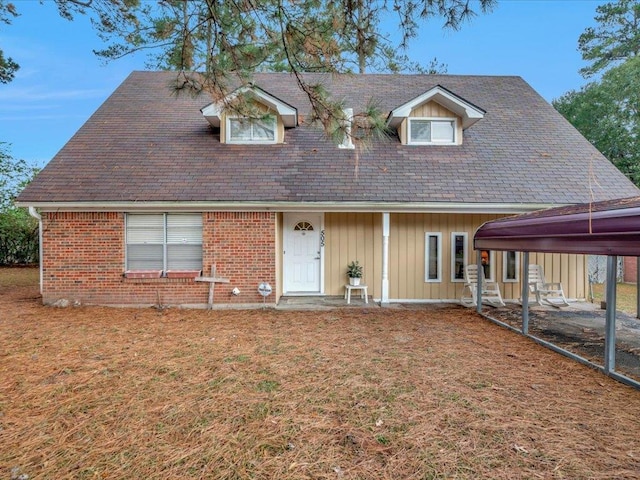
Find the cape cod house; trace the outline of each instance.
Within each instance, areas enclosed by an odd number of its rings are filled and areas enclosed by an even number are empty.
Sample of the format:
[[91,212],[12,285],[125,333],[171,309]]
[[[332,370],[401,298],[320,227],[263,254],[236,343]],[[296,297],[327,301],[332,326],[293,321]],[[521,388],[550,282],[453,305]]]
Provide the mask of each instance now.
[[[62,298],[87,304],[126,305],[206,305],[209,283],[194,280],[199,271],[208,276],[212,265],[230,283],[216,285],[215,305],[263,304],[257,286],[264,281],[274,288],[266,303],[274,304],[284,295],[343,295],[348,262],[359,260],[372,298],[380,302],[458,300],[463,292],[463,266],[476,260],[471,244],[475,230],[487,220],[548,207],[639,195],[639,191],[520,77],[433,75],[307,75],[310,83],[319,83],[356,114],[373,101],[384,114],[391,134],[361,147],[332,143],[319,128],[309,123],[310,105],[291,75],[283,73],[256,74],[251,94],[266,116],[251,119],[241,118],[204,96],[172,95],[169,86],[175,74],[167,72],[134,72],[127,78],[21,194],[17,201],[41,219],[41,286],[45,304]],[[562,281],[568,298],[587,297],[586,259],[583,255],[532,254],[531,262],[544,265],[549,280]],[[500,283],[504,299],[519,298],[521,258],[516,252],[487,252],[486,275]]]

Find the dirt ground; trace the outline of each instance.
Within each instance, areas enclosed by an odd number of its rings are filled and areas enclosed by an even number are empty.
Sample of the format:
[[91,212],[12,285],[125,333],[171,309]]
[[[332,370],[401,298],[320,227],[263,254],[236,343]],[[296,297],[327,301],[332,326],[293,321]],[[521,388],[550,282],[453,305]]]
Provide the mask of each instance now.
[[[594,307],[590,309],[573,304],[567,308],[558,309],[550,307],[532,307],[529,312],[529,334],[552,343],[582,357],[599,366],[603,366],[605,346],[605,311]],[[616,342],[615,371],[640,382],[640,320],[622,311],[616,311]],[[510,304],[499,309],[485,308],[484,313],[519,330],[522,328],[522,310],[520,305]]]
[[459,306],[425,309],[342,309],[318,312],[272,311],[204,311],[73,307],[62,309],[41,306],[36,282],[0,268],[0,479],[185,479],[623,479],[640,478],[640,392],[544,348]]

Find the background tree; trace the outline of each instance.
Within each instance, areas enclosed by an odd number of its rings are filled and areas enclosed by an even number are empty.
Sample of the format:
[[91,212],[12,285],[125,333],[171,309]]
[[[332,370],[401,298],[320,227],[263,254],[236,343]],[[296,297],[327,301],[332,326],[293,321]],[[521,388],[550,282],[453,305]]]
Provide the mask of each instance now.
[[580,36],[578,40],[578,47],[582,54],[583,59],[592,63],[588,66],[583,68],[579,71],[583,76],[588,77],[621,63],[630,58],[637,57],[640,53],[640,3],[636,0],[619,0],[615,2],[609,3],[596,7],[595,21],[599,24],[595,27],[588,27]]
[[[2,49],[0,49],[0,83],[8,83],[14,78],[15,72],[19,69],[19,65],[10,57],[6,57]],[[7,3],[3,0],[0,0],[0,24],[4,24],[7,25],[11,23],[11,18],[17,16],[17,13],[15,7],[12,3]]]
[[0,142],[0,264],[17,264],[34,263],[38,261],[38,222],[23,209],[16,208],[12,203],[15,197],[33,177],[38,169],[30,166],[23,160],[16,160],[9,155],[7,145]]
[[4,211],[13,207],[13,200],[17,195],[38,171],[36,167],[28,165],[26,161],[14,159],[8,152],[8,144],[0,141],[0,211]]
[[[314,116],[330,133],[344,123],[342,105],[330,99],[321,86],[307,83],[303,72],[322,72],[343,73],[371,71],[437,71],[446,67],[434,60],[425,68],[409,60],[405,53],[408,43],[417,36],[419,27],[431,18],[442,17],[444,28],[457,29],[476,14],[472,6],[483,12],[491,11],[497,0],[337,0],[333,1],[303,0],[292,2],[277,0],[246,1],[194,0],[165,0],[156,4],[131,2],[125,15],[101,11],[95,23],[98,33],[108,44],[107,48],[95,53],[107,59],[115,59],[131,53],[146,50],[150,52],[150,67],[177,70],[175,89],[196,93],[204,90],[210,93],[215,101],[223,101],[232,88],[250,84],[254,71],[290,71],[295,75],[299,86],[307,95],[312,105]],[[399,36],[395,42],[380,30],[381,21],[395,15]],[[240,108],[245,103],[239,98],[237,104],[226,107]]]
[[633,58],[605,73],[600,81],[590,83],[578,91],[571,91],[553,102],[554,107],[582,133],[590,142],[636,184],[640,187],[640,58]]
[[601,152],[638,186],[640,186],[640,58],[638,54],[640,46],[640,1],[620,0],[597,7],[597,27],[588,27],[578,40],[584,59],[593,63],[580,71],[586,76],[603,72],[601,78],[586,85],[577,91],[571,91],[553,101],[554,107],[566,118]]

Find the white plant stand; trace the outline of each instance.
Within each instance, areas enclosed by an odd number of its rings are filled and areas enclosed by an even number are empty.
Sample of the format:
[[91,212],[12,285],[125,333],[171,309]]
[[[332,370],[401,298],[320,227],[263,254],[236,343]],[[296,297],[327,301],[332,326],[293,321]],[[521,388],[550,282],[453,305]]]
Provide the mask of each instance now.
[[347,304],[350,304],[352,290],[361,290],[361,298],[364,299],[364,303],[368,305],[368,300],[367,285],[362,284],[356,285],[345,284],[345,293],[344,297],[347,301]]

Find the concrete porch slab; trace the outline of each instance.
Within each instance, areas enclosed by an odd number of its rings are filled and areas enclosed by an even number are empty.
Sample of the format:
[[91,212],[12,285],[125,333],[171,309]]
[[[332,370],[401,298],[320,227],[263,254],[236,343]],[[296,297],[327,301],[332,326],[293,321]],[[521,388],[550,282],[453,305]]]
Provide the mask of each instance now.
[[343,296],[282,296],[275,309],[288,310],[329,310],[337,308],[357,308],[361,309],[372,308],[379,308],[378,304],[372,301],[370,296],[368,304],[358,295],[351,296],[351,302],[349,305]]

